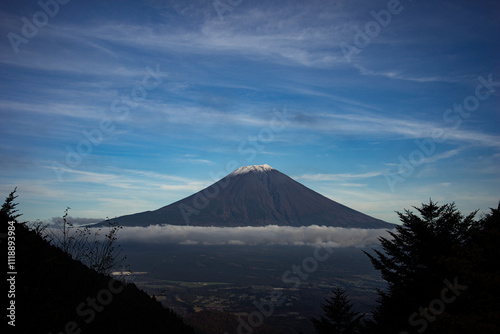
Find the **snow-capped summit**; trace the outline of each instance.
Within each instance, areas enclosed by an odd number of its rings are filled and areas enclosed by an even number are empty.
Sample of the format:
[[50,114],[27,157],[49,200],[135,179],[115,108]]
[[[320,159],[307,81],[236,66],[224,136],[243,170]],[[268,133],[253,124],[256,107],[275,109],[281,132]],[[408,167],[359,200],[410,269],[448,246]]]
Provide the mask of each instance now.
[[230,174],[230,175],[234,176],[235,175],[245,174],[253,171],[256,172],[264,172],[274,170],[274,168],[273,168],[267,164],[262,164],[264,165],[259,165],[245,166],[241,167]]

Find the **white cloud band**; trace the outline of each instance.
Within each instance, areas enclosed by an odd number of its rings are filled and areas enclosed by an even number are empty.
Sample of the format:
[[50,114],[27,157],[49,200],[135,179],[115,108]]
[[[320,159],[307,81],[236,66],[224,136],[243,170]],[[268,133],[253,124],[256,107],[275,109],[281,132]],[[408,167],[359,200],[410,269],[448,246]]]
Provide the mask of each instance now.
[[353,246],[360,247],[378,244],[378,237],[391,237],[386,229],[362,229],[331,227],[317,225],[297,227],[286,227],[274,225],[259,227],[203,227],[168,225],[153,225],[146,227],[124,227],[118,234],[119,241],[128,242],[168,243],[190,245],[268,245],[272,244],[285,245],[310,245],[327,244],[332,247],[346,247]]

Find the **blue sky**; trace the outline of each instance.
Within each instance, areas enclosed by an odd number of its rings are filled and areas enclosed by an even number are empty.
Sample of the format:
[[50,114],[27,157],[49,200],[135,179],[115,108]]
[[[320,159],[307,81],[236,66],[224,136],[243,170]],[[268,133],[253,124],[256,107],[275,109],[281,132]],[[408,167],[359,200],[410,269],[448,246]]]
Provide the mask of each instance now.
[[194,193],[241,166],[266,163],[335,201],[389,222],[398,222],[395,212],[432,199],[444,204],[454,201],[463,212],[495,207],[500,199],[500,131],[500,4],[496,1],[312,1],[188,0],[110,1],[42,0],[43,7],[36,1],[2,1],[0,12],[0,193],[4,197],[17,186],[21,211],[25,220],[44,219],[62,215],[68,205],[72,216],[90,218],[112,217],[159,208]]

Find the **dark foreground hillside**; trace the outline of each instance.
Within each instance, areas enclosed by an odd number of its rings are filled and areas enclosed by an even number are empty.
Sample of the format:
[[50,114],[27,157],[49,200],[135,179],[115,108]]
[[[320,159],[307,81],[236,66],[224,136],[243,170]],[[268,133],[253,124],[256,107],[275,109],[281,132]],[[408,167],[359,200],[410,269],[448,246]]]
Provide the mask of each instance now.
[[33,333],[194,333],[193,329],[184,324],[182,319],[132,284],[126,284],[94,271],[72,259],[59,249],[49,244],[36,234],[20,224],[16,224],[16,266],[17,270],[16,281],[16,332]]

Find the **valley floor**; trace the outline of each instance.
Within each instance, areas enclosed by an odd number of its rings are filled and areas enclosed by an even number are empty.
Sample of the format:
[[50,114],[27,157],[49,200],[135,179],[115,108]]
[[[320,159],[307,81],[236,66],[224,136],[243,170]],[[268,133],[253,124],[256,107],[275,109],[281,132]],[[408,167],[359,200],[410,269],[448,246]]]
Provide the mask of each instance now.
[[165,305],[185,317],[195,326],[204,329],[203,333],[246,333],[252,331],[256,333],[292,333],[300,330],[307,334],[314,333],[310,318],[322,314],[321,305],[334,287],[341,287],[347,290],[357,310],[369,314],[376,298],[376,289],[384,286],[378,272],[374,271],[369,260],[360,248],[337,248],[323,261],[314,261],[314,248],[309,246],[211,246],[140,244],[123,244],[133,273],[129,279],[149,294],[154,296]]

